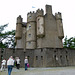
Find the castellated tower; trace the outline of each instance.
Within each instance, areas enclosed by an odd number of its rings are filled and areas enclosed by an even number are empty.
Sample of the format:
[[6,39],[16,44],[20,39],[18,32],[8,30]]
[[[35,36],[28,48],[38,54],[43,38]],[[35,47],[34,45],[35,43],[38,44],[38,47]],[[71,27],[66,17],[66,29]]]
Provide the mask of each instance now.
[[39,8],[36,12],[36,18],[37,26],[36,24],[37,28],[37,48],[42,48],[42,40],[45,34],[43,33],[45,32],[44,27],[44,13],[43,9],[40,10]]
[[17,39],[21,39],[22,37],[22,19],[20,15],[18,16],[20,17],[17,17],[16,29],[16,33],[15,38]]
[[[45,34],[44,37],[42,38],[42,45],[41,45],[41,48],[47,48],[48,47],[48,48],[63,48],[63,43],[62,43],[62,40],[64,36],[62,31],[63,31],[63,27],[61,25],[59,25],[59,23],[60,21],[57,20],[57,18],[52,14],[52,6],[51,5],[46,5],[46,14],[44,15],[44,26],[45,28],[44,28],[45,30],[44,31],[45,31]],[[61,31],[61,33],[59,33]],[[40,42],[40,41],[37,41]],[[59,30],[61,30],[59,31]],[[60,28],[59,27],[60,27]],[[62,33],[62,34],[61,34]],[[39,47],[38,48],[39,48]]]
[[19,17],[17,17],[16,30],[15,38],[16,42],[16,48],[25,48],[25,33],[24,33],[26,29],[26,27],[25,29],[26,23],[23,23],[22,20],[23,20],[20,14]]
[[27,14],[27,26],[26,39],[26,49],[35,49],[36,47],[36,13],[32,12],[31,12]]
[[62,40],[64,37],[63,26],[61,13],[59,11],[57,14],[56,12],[54,16],[52,13],[52,6],[50,5],[46,5],[46,12],[45,16],[44,13],[43,9],[39,9],[35,11],[37,12],[29,12],[27,15],[27,23],[26,23],[23,25],[22,19],[20,15],[17,19],[16,28],[16,36],[15,34],[16,42],[16,48],[32,49],[43,48],[63,48],[63,45]]

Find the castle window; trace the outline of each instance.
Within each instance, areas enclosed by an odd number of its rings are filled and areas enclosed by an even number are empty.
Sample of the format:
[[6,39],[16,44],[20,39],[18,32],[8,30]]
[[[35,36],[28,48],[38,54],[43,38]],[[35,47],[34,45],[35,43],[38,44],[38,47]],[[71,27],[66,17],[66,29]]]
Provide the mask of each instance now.
[[31,19],[31,16],[29,16],[29,19]]
[[1,50],[1,53],[3,53],[3,50]]
[[56,50],[53,52],[56,53]]
[[27,35],[30,37],[31,37],[31,34]]
[[62,55],[60,55],[60,59],[62,59]]
[[54,59],[56,60],[56,55],[54,55]]
[[39,18],[38,21],[40,20]]
[[1,53],[5,52],[4,51],[4,49],[2,47]]
[[36,60],[38,60],[38,56],[36,56]]
[[68,53],[66,50],[66,55]]
[[3,55],[1,55],[1,61],[3,59]]
[[43,60],[43,56],[41,56],[41,60]]
[[66,59],[68,62],[68,56],[66,54]]
[[29,23],[29,28],[31,28],[31,25]]
[[29,46],[31,43],[32,42],[29,42]]
[[43,52],[43,49],[41,49],[41,52]]
[[66,58],[67,60],[67,56],[66,54]]

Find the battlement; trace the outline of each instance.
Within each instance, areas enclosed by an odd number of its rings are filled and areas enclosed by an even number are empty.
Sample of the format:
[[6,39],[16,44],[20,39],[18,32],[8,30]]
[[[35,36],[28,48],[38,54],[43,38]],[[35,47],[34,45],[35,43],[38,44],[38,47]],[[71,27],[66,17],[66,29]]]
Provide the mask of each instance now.
[[40,10],[39,8],[36,12],[36,17],[41,16],[45,15],[44,14],[44,13],[43,9]]
[[27,13],[27,15],[31,14],[35,14],[35,11],[31,11]]
[[31,11],[27,13],[27,21],[26,23],[22,22],[22,18],[20,14],[17,18],[16,31],[15,40],[16,38],[16,48],[24,48],[24,50],[27,49],[33,49],[48,47],[53,48],[51,47],[56,48],[63,48],[62,40],[64,36],[63,27],[62,19],[61,14],[60,12],[59,12],[54,15],[53,15],[52,11],[52,7],[53,6],[49,5],[44,6],[46,7],[46,13],[44,16],[44,10],[42,9],[38,9],[34,12],[35,11]]
[[62,16],[60,12],[56,13],[55,14],[56,19],[62,19]]
[[22,23],[23,18],[22,18],[20,14],[18,18],[17,16],[17,23]]
[[27,15],[27,22],[32,21],[36,21],[36,14],[33,10],[33,12],[30,11]]

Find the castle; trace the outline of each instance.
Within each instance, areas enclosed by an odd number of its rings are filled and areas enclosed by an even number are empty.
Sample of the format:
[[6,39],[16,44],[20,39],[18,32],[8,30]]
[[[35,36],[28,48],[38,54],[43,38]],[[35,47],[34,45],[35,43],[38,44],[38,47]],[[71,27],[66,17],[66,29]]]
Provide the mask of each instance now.
[[62,21],[62,17],[60,12],[56,13],[55,12],[55,17],[52,13],[52,7],[50,5],[46,5],[46,12],[45,16],[44,13],[43,9],[40,10],[39,8],[36,12],[32,11],[34,12],[29,12],[27,15],[27,23],[22,22],[22,20],[21,16],[17,17],[16,30],[16,36],[15,34],[16,42],[16,48],[24,48],[24,50],[29,49],[45,48],[49,47],[50,48],[63,48],[63,45],[62,40],[64,37],[63,26]]
[[16,30],[15,39],[16,45],[15,50],[13,49],[0,49],[0,56],[1,56],[0,58],[4,58],[8,59],[9,57],[9,56],[13,55],[14,57],[19,56],[21,60],[21,67],[24,67],[24,60],[25,56],[27,56],[29,61],[30,67],[42,67],[59,66],[71,66],[75,65],[75,50],[71,49],[69,49],[63,48],[63,45],[62,40],[64,37],[63,26],[61,13],[59,12],[54,14],[56,15],[53,15],[52,12],[52,6],[50,5],[46,5],[46,12],[45,16],[44,13],[43,9],[39,9],[35,12],[29,12],[27,15],[27,22],[23,22],[23,20],[21,16],[17,17]]

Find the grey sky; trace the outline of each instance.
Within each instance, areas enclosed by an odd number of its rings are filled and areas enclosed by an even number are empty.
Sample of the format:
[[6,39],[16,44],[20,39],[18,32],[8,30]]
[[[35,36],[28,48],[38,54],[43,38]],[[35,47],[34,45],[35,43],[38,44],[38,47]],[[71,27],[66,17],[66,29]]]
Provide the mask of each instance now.
[[[45,6],[46,4],[51,5],[52,5],[52,9],[54,16],[56,12],[61,12],[62,14],[63,23],[64,33],[65,37],[67,35],[69,37],[74,37],[75,35],[75,10],[74,6],[75,8],[75,4],[74,0],[0,0],[0,25],[2,25],[8,23],[9,23],[7,31],[8,30],[16,29],[16,19],[20,14],[23,18],[23,21],[26,22],[27,20],[27,13],[31,11],[36,11],[39,7],[41,9],[42,8],[45,12]],[[33,5],[35,8],[32,8]]]

